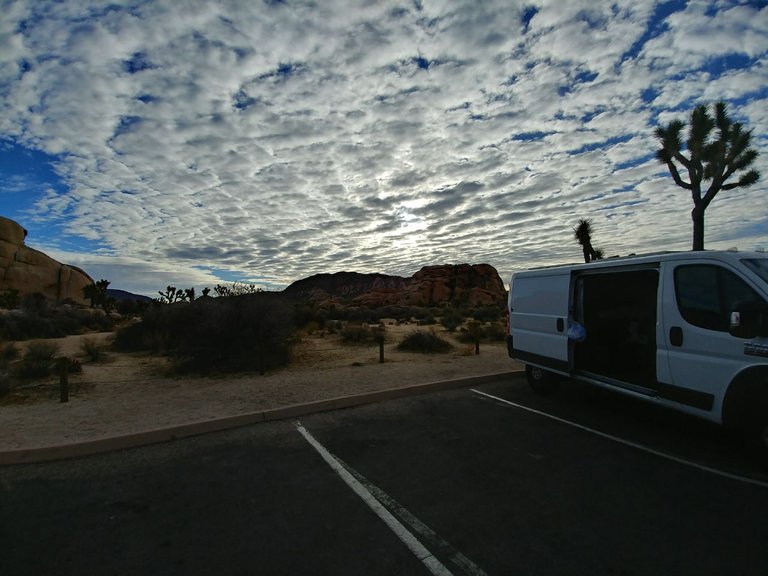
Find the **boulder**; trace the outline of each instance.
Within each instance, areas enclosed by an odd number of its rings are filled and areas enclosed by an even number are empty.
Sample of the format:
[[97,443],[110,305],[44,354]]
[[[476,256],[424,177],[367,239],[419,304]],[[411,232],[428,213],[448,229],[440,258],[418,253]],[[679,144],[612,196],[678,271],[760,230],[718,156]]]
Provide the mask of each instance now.
[[77,303],[88,304],[89,302],[83,295],[83,287],[93,283],[93,279],[81,269],[61,263],[40,251],[25,245],[27,231],[13,220],[0,216],[0,293],[11,290],[17,290],[21,296],[30,293],[39,292],[49,299],[59,302],[69,299]]

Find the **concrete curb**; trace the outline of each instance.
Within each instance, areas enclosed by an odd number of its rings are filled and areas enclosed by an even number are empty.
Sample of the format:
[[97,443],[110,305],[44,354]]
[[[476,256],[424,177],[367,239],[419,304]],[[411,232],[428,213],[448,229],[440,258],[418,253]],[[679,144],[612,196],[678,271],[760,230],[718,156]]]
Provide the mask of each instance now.
[[483,384],[506,377],[519,376],[521,371],[509,371],[499,373],[428,383],[361,394],[333,398],[235,416],[196,422],[165,428],[68,444],[5,451],[0,453],[0,465],[8,465],[41,462],[79,457],[169,441],[268,421],[283,420],[320,412],[347,408],[405,397]]

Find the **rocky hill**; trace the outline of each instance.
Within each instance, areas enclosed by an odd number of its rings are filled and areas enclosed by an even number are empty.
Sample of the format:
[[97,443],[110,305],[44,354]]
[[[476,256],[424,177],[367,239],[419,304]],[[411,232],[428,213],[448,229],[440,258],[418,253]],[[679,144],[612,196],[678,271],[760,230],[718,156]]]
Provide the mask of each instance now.
[[11,290],[17,290],[20,295],[37,292],[41,293],[47,298],[58,302],[68,299],[87,305],[89,301],[84,298],[82,288],[93,283],[92,278],[79,268],[61,263],[41,252],[25,245],[27,231],[13,220],[0,216],[0,293]]
[[351,305],[356,306],[377,306],[390,305],[413,306],[441,306],[449,304],[457,306],[481,306],[502,305],[506,300],[506,289],[495,268],[487,264],[448,265],[426,266],[409,278],[379,274],[366,274],[351,272],[340,272],[333,274],[319,274],[294,282],[283,291],[287,296],[311,302],[323,307]]

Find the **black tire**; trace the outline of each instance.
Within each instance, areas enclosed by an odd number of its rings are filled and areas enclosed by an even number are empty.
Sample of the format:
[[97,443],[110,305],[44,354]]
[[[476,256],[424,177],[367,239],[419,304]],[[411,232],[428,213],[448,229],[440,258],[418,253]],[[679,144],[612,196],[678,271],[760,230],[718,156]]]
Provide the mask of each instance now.
[[543,395],[547,395],[556,391],[559,386],[560,380],[557,375],[535,366],[526,365],[526,377],[529,385],[536,394]]

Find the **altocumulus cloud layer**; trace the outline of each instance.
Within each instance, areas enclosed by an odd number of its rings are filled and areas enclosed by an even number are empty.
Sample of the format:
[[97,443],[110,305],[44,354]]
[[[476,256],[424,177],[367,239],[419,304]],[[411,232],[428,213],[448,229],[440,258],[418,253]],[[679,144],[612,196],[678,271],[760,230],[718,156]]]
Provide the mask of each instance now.
[[51,251],[118,286],[150,293],[170,282],[186,286],[236,278],[276,288],[313,273],[346,270],[410,275],[426,263],[489,262],[505,276],[518,267],[578,260],[581,254],[570,231],[580,217],[593,218],[596,244],[610,254],[691,247],[690,198],[654,159],[654,126],[686,115],[695,104],[727,100],[735,117],[752,129],[764,180],[753,188],[722,193],[707,211],[707,246],[754,248],[768,245],[767,182],[768,84],[768,10],[763,2],[660,3],[644,0],[354,2],[349,0],[87,2],[3,1],[0,25],[0,137],[5,144],[51,154],[63,186],[29,194],[28,218],[43,225],[60,225],[70,238],[83,238],[99,249],[65,251],[65,242],[51,242]]

